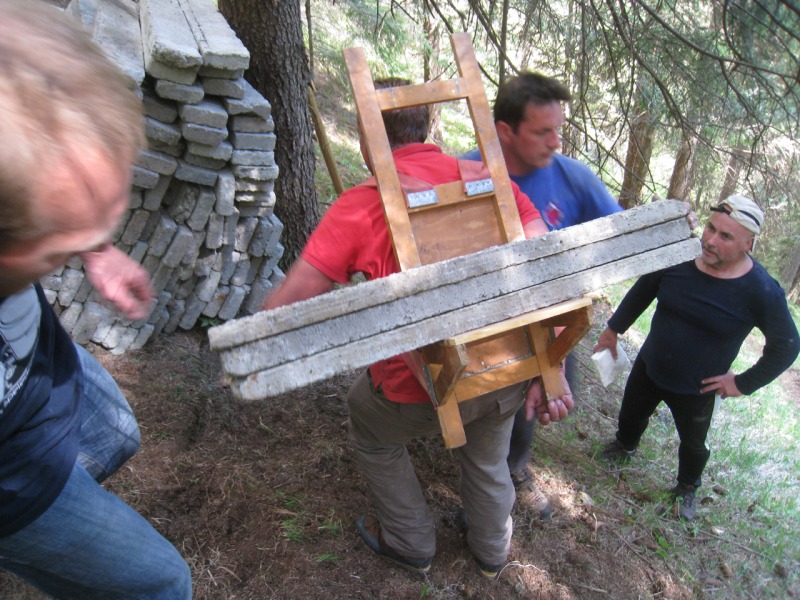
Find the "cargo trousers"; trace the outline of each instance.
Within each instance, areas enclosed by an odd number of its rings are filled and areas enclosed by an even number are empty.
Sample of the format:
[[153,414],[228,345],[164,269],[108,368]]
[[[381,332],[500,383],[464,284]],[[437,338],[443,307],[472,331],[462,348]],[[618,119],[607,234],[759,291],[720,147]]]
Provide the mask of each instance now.
[[[414,438],[440,435],[441,431],[435,409],[431,402],[406,404],[389,401],[381,390],[373,387],[369,373],[365,370],[348,392],[347,401],[350,413],[349,439],[367,483],[386,544],[401,555],[410,558],[433,558],[436,548],[434,520],[428,507],[405,445]],[[467,542],[474,556],[486,564],[502,564],[507,560],[512,533],[511,509],[516,498],[506,459],[514,414],[524,401],[527,385],[527,381],[458,404],[468,443],[454,450],[460,466],[459,490],[468,527]]]

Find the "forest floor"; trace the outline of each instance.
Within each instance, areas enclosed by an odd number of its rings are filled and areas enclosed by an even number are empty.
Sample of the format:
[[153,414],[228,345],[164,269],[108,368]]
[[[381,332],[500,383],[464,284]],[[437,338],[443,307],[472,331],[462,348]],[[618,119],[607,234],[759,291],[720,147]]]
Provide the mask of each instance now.
[[[480,577],[453,519],[459,506],[457,461],[437,437],[413,442],[409,449],[437,525],[438,551],[427,581],[418,579],[377,557],[360,540],[353,525],[356,517],[371,510],[366,488],[346,439],[348,414],[343,398],[354,374],[349,374],[260,403],[236,402],[225,384],[217,356],[209,349],[205,332],[200,329],[163,336],[143,349],[117,357],[100,350],[97,357],[117,380],[138,417],[142,433],[142,450],[106,485],[147,518],[181,551],[192,567],[196,599],[308,599],[312,600],[445,598],[492,599],[517,598],[567,599],[716,598],[760,597],[755,580],[749,583],[725,566],[749,551],[744,540],[726,544],[722,538],[735,538],[735,523],[723,537],[703,525],[705,508],[701,508],[697,527],[689,528],[676,519],[662,492],[672,485],[667,465],[663,482],[634,492],[635,467],[616,474],[591,456],[613,433],[621,390],[617,384],[602,388],[589,359],[598,326],[577,347],[580,383],[576,390],[576,408],[569,420],[538,430],[532,463],[539,486],[550,496],[556,514],[546,522],[519,506],[513,513],[514,533],[509,566],[495,583]],[[42,596],[12,577],[0,574],[0,599],[33,600]],[[683,547],[687,558],[677,563],[664,560],[666,546]],[[604,323],[609,305],[595,302],[595,323]],[[776,579],[768,572],[758,576]]]

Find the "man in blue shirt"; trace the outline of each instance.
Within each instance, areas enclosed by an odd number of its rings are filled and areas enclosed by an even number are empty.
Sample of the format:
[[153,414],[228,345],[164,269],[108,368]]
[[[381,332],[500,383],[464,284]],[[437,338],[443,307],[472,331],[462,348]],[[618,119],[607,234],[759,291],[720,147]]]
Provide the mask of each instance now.
[[[583,163],[558,153],[561,146],[561,129],[566,121],[561,103],[571,101],[571,95],[566,87],[555,79],[534,72],[524,72],[500,86],[494,106],[494,119],[509,176],[533,202],[550,230],[560,229],[612,214],[623,210],[609,193],[600,179]],[[516,416],[510,444],[508,464],[521,500],[539,513],[542,518],[550,517],[552,510],[549,500],[535,485],[528,465],[535,424],[532,415],[527,415],[523,406]],[[574,359],[570,354],[566,361],[567,382],[573,383]],[[463,156],[470,159],[481,160],[480,152],[475,150]]]

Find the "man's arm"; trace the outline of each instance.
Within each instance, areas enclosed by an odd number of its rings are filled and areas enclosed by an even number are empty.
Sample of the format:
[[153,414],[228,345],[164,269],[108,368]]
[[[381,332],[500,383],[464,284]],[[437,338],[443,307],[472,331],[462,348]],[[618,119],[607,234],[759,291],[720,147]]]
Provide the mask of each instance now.
[[334,281],[302,258],[298,258],[289,271],[285,279],[275,291],[267,297],[262,309],[267,310],[320,295],[329,291],[334,288]]
[[598,352],[607,349],[611,352],[613,359],[617,359],[617,349],[618,336],[627,330],[652,302],[656,298],[662,274],[662,270],[640,277],[627,293],[607,323],[607,326],[600,335],[596,344],[593,348],[593,352]]
[[542,218],[536,218],[523,226],[523,229],[526,239],[529,239],[546,233],[549,231]]
[[772,290],[771,300],[761,307],[758,316],[757,326],[765,336],[765,343],[762,355],[756,363],[742,373],[737,375],[730,371],[722,375],[709,377],[702,380],[701,393],[713,391],[720,394],[722,398],[749,395],[770,383],[793,364],[800,352],[800,338],[786,303],[785,296],[776,283],[772,282],[777,289]]

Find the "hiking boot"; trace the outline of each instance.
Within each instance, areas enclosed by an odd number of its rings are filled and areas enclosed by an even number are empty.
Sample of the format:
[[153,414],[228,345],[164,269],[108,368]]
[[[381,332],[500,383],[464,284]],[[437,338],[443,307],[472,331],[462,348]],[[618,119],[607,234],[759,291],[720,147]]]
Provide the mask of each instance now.
[[680,503],[678,509],[678,513],[681,518],[686,521],[692,521],[696,515],[696,495],[694,486],[678,483],[671,491],[672,496],[676,499],[680,498]]
[[626,450],[616,438],[606,444],[605,446],[598,455],[604,461],[621,465],[628,463],[635,454],[636,450]]
[[[494,565],[486,563],[479,559],[473,554],[473,558],[479,569],[479,572],[482,577],[492,580],[497,580],[504,567],[504,564]],[[467,525],[465,512],[462,507],[455,515],[455,523],[456,527],[464,538],[466,538],[468,531],[468,525]]]
[[517,495],[518,502],[536,512],[542,520],[548,519],[552,516],[553,510],[550,502],[546,495],[537,487],[534,481],[532,472],[527,467],[516,473],[512,473],[511,476]]
[[420,577],[426,577],[430,569],[432,562],[432,557],[420,558],[414,558],[404,557],[388,546],[383,539],[382,533],[379,521],[373,517],[361,515],[356,520],[356,527],[360,536],[367,546],[377,554],[385,558],[400,567]]

